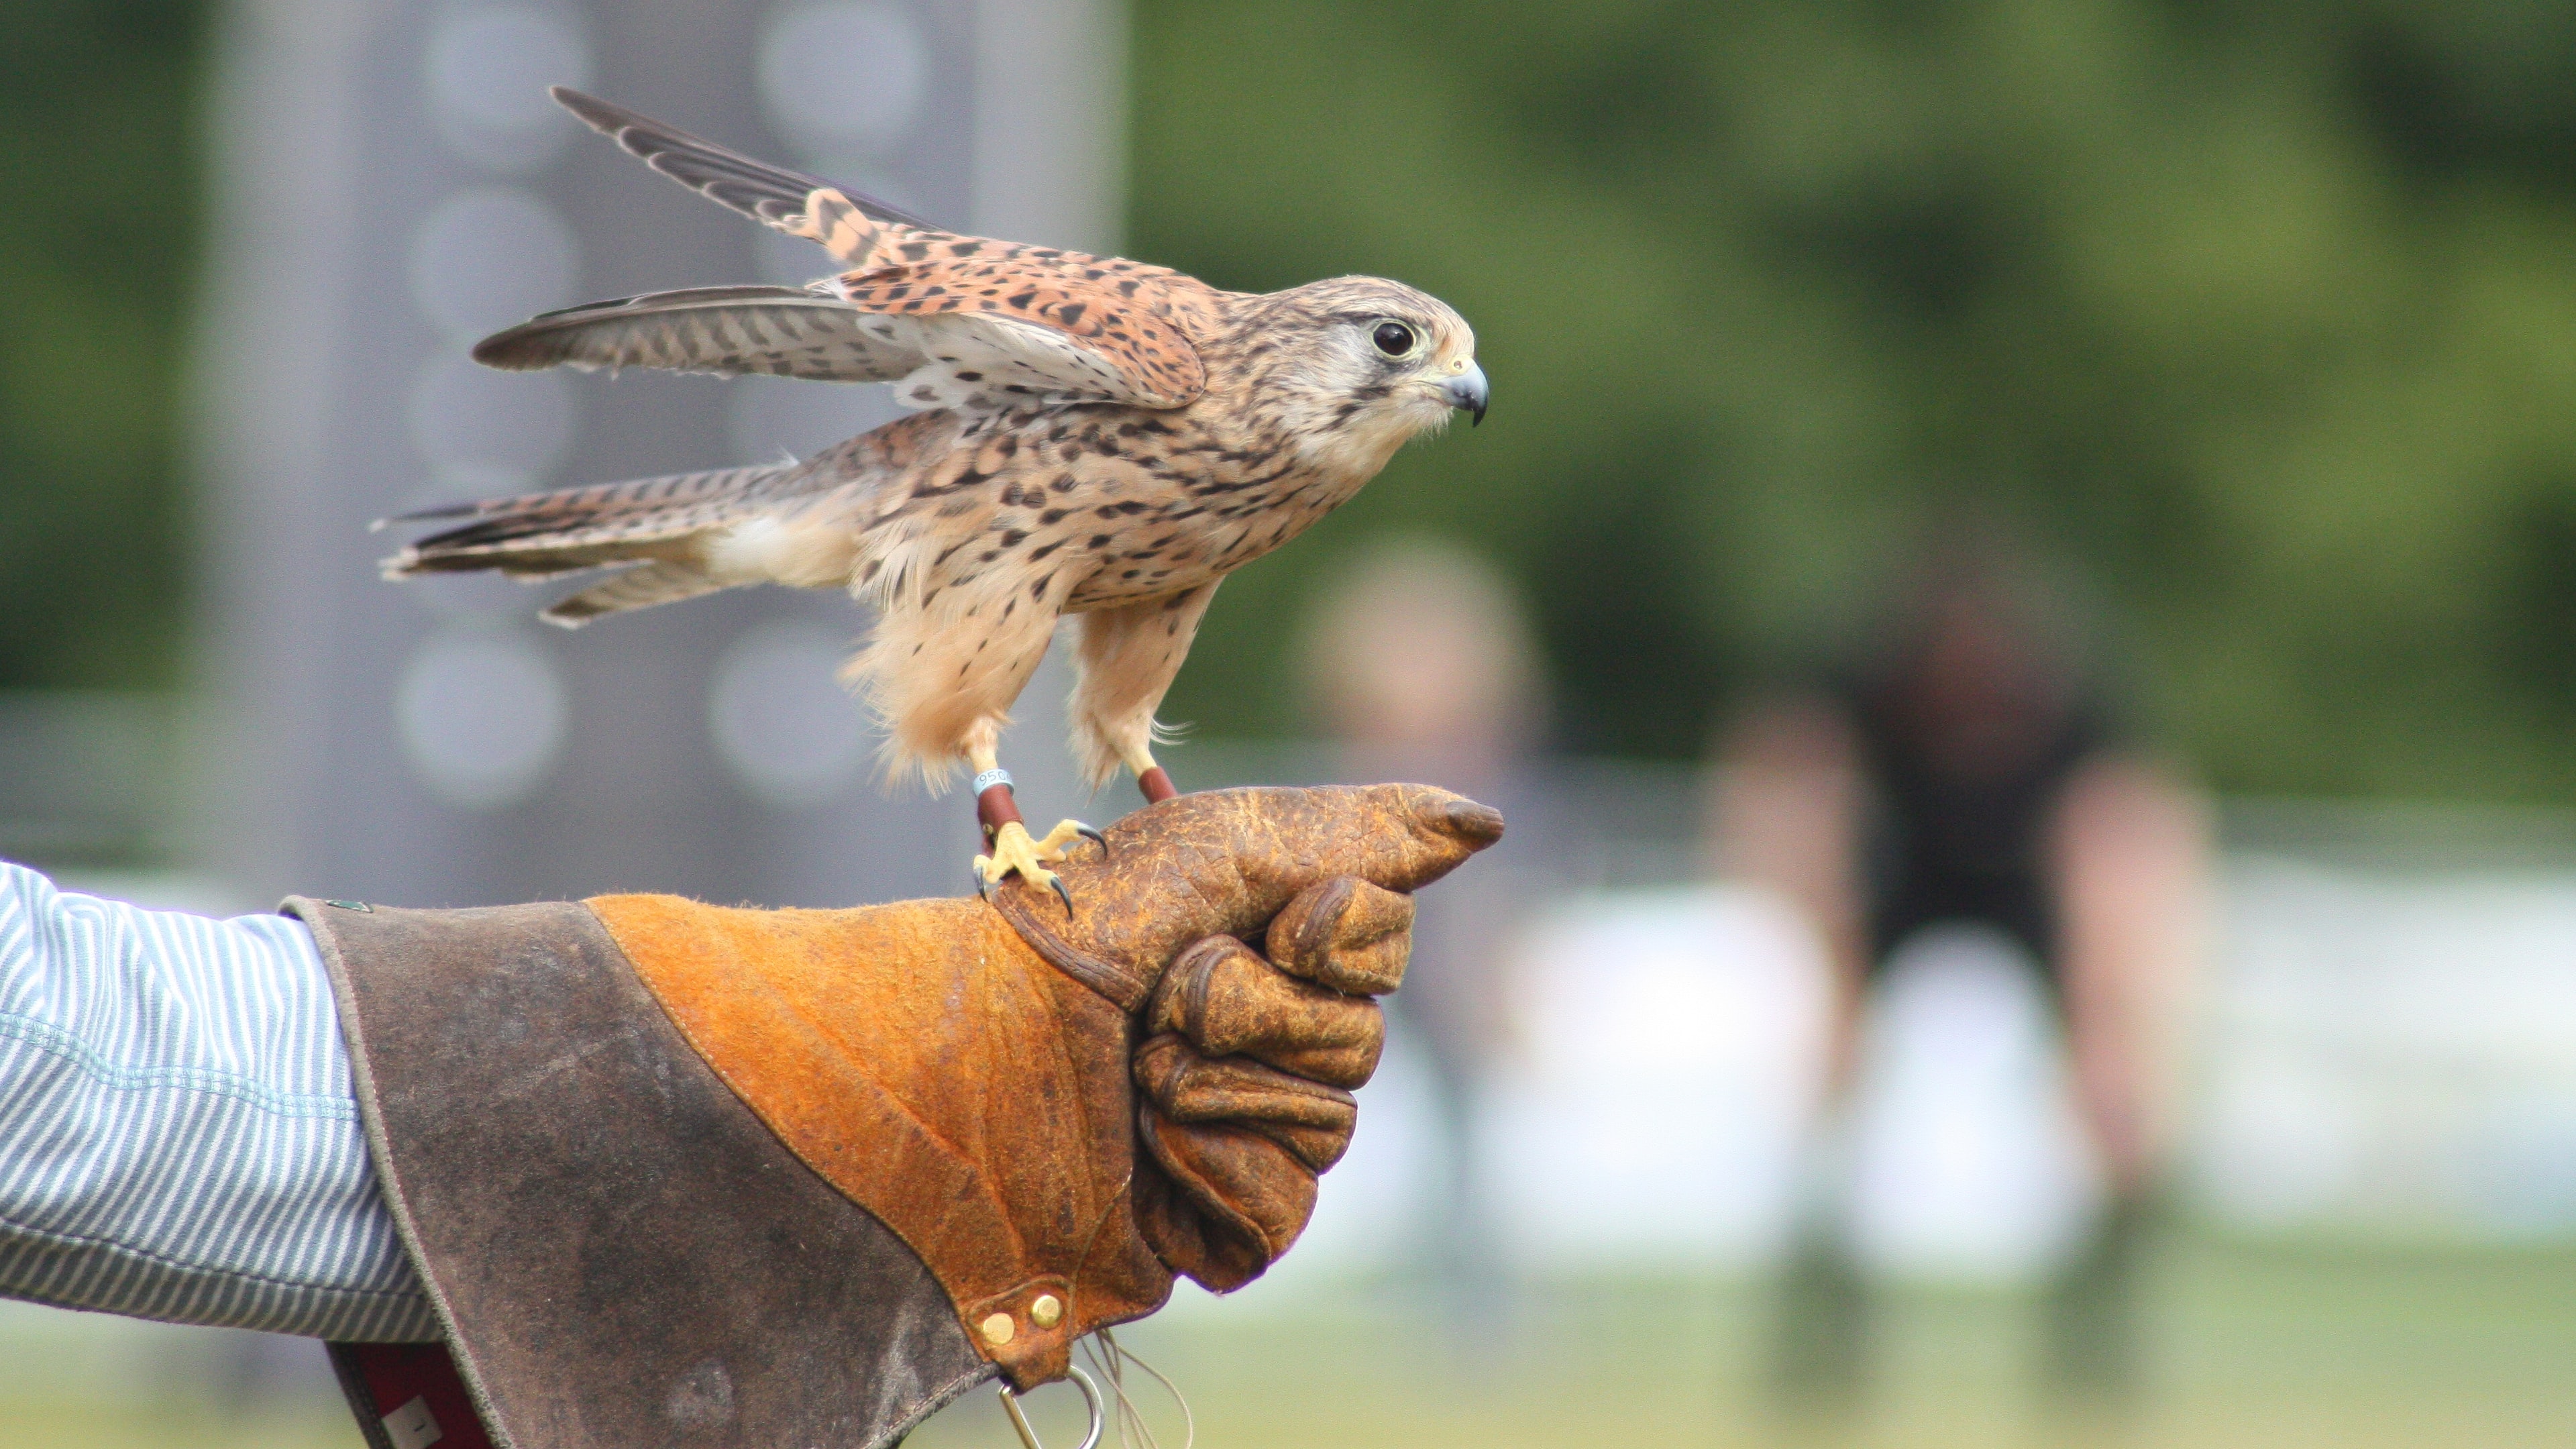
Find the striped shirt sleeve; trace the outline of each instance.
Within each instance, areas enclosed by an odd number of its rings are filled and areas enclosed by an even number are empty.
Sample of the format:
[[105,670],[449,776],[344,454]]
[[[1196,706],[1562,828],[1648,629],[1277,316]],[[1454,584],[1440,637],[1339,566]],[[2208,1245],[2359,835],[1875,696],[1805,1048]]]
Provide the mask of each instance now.
[[60,892],[40,873],[0,861],[0,1296],[157,1319],[358,1341],[430,1341],[440,1333],[382,1200],[361,1130],[349,1062],[327,975],[304,924],[280,915],[217,920]]

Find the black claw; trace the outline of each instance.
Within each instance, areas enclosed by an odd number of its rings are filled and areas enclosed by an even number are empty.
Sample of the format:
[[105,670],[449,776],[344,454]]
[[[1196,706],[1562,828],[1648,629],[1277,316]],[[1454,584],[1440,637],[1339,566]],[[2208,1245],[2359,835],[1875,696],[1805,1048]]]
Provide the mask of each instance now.
[[1109,843],[1105,835],[1095,828],[1076,822],[1077,834],[1096,842],[1102,847],[1105,859],[1109,853]]
[[970,875],[974,880],[977,894],[980,899],[989,901],[988,889],[989,883],[980,870],[970,865]]
[[1053,876],[1050,883],[1063,902],[1070,919],[1074,913],[1074,907],[1068,890],[1060,876]]

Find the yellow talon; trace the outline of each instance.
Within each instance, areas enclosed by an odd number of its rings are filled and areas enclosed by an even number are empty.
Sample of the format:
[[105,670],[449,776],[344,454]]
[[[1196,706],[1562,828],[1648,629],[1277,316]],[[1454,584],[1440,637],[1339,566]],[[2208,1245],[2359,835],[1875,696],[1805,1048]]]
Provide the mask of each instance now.
[[1079,822],[1067,820],[1060,823],[1042,839],[1033,839],[1020,822],[1008,822],[996,829],[991,855],[976,855],[973,865],[980,880],[987,886],[999,884],[1005,877],[1016,872],[1031,886],[1054,891],[1071,908],[1069,893],[1055,873],[1045,868],[1045,862],[1065,859],[1071,842],[1081,838],[1099,838],[1097,832]]
[[1043,838],[1033,843],[1040,860],[1059,860],[1067,858],[1070,847],[1075,840],[1087,838],[1099,842],[1105,852],[1107,848],[1106,838],[1098,831],[1078,820],[1062,820]]

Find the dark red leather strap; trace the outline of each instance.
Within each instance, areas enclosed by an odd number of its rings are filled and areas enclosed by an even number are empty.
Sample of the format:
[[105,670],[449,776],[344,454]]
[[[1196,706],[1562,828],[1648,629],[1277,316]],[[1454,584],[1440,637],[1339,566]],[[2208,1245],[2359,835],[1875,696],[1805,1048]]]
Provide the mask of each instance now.
[[978,818],[982,831],[982,838],[989,849],[1000,827],[1009,823],[1023,823],[1023,817],[1016,805],[1012,786],[1006,782],[987,787],[977,797]]
[[328,1347],[333,1367],[370,1449],[423,1449],[433,1443],[444,1449],[496,1449],[444,1343],[331,1343]]

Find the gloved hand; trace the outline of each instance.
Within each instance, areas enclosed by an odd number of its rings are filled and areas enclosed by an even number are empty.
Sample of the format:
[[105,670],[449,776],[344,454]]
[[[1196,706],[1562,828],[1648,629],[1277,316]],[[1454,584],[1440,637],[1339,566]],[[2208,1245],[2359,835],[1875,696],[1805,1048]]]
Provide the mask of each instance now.
[[1144,1019],[1150,1035],[1134,1054],[1134,1081],[1147,1094],[1139,1116],[1139,1132],[1177,1192],[1154,1195],[1141,1225],[1164,1263],[1215,1291],[1228,1291],[1257,1276],[1295,1241],[1315,1207],[1318,1175],[1341,1159],[1356,1123],[1356,1100],[1348,1093],[1372,1076],[1384,1045],[1384,1023],[1374,998],[1399,986],[1410,940],[1412,898],[1342,875],[1307,888],[1273,919],[1265,935],[1266,958],[1233,936],[1212,935],[1188,947],[1158,983]]
[[[1368,1081],[1383,1049],[1383,1016],[1373,998],[1398,987],[1410,946],[1411,888],[1500,835],[1499,814],[1439,791],[1236,791],[1192,797],[1187,809],[1130,816],[1136,834],[1114,833],[1097,877],[1068,876],[1079,906],[1070,930],[1058,931],[1061,914],[1033,890],[1004,895],[1001,909],[1040,952],[1125,1005],[1141,1003],[1143,1040],[1133,1053],[1134,1082],[1145,1094],[1138,1131],[1167,1181],[1139,1173],[1140,1230],[1166,1266],[1222,1293],[1252,1280],[1292,1244],[1313,1212],[1319,1174],[1341,1158],[1357,1121],[1352,1089]],[[1424,858],[1417,833],[1428,819],[1443,845]],[[1245,943],[1262,940],[1268,960]]]
[[1138,810],[1059,869],[1074,906],[1012,881],[984,900],[919,901],[833,912],[721,909],[666,897],[606,897],[589,903],[693,1047],[801,1159],[905,1239],[947,1290],[973,1343],[1023,1389],[1063,1376],[1074,1337],[1160,1307],[1177,1271],[1222,1291],[1251,1280],[1294,1241],[1315,1204],[1316,1176],[1342,1155],[1356,1118],[1349,1092],[1375,1069],[1384,1034],[1374,997],[1400,982],[1412,915],[1409,895],[1500,836],[1498,813],[1427,786],[1212,791]]

